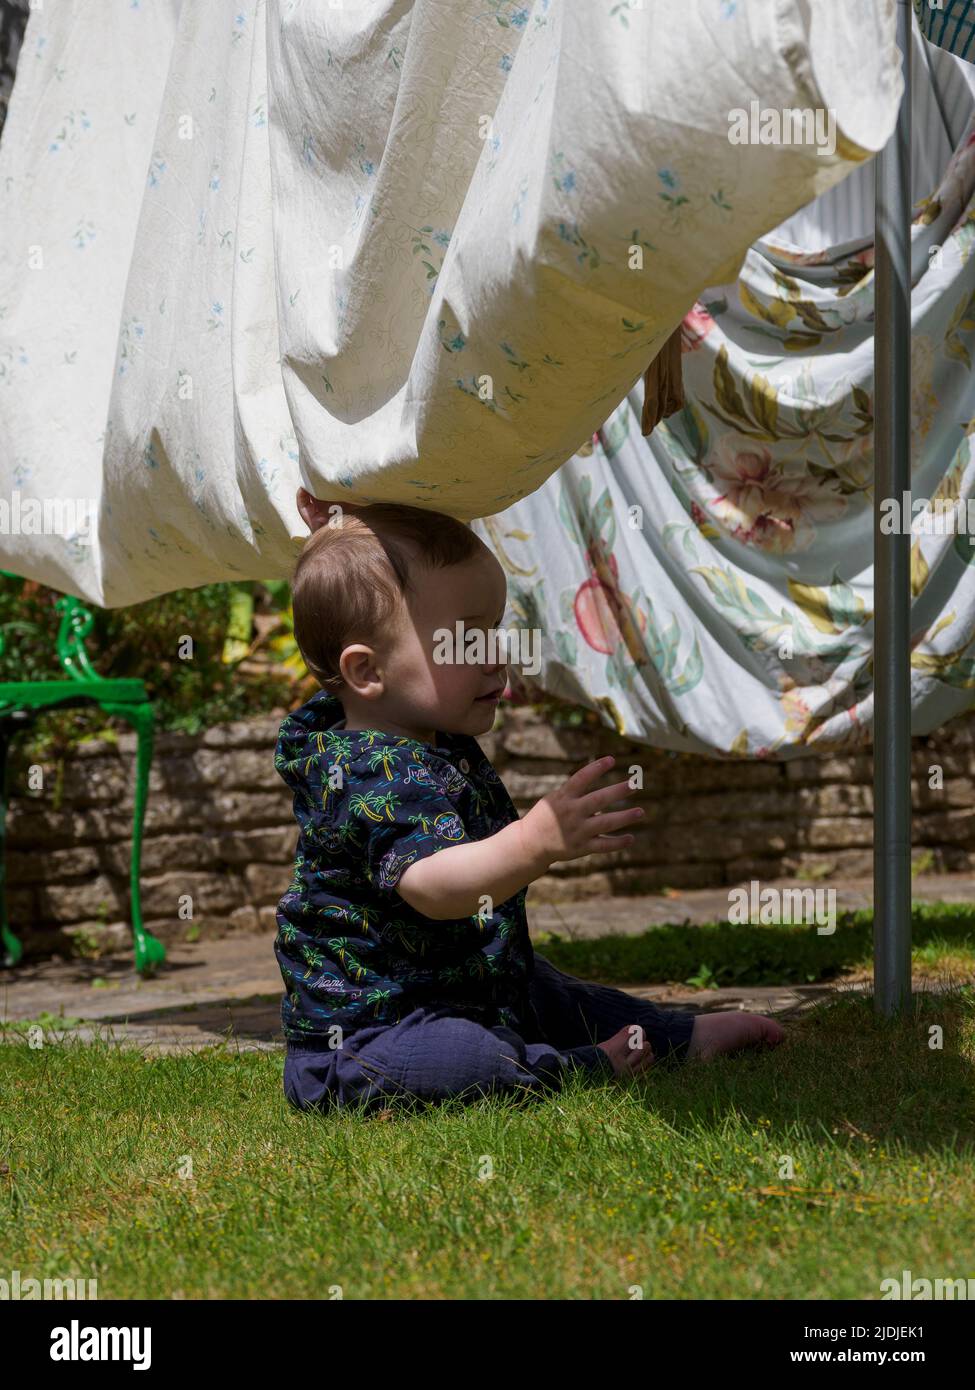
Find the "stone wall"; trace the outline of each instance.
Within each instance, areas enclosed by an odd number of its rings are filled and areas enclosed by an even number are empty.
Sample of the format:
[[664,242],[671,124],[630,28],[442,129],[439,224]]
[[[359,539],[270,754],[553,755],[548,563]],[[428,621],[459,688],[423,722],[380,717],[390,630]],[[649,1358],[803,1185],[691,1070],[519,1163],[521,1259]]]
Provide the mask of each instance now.
[[[750,878],[868,876],[872,869],[872,763],[869,753],[774,762],[721,761],[667,753],[622,740],[605,728],[554,728],[535,710],[519,708],[504,711],[500,728],[480,740],[522,811],[588,760],[613,752],[621,778],[635,762],[644,769],[645,791],[632,799],[646,808],[645,828],[629,852],[564,865],[535,883],[532,902],[728,884]],[[296,839],[290,793],[272,767],[280,715],[211,728],[202,735],[162,734],[156,739],[143,844],[143,913],[147,926],[165,942],[234,930],[274,932],[275,905],[289,883]],[[118,740],[82,744],[63,762],[43,765],[43,789],[27,792],[29,768],[15,750],[10,773],[7,864],[9,916],[30,957],[66,951],[92,952],[128,942],[128,874],[134,783],[134,733],[120,733]],[[915,857],[922,867],[942,872],[968,870],[975,866],[975,808],[971,802],[975,762],[975,719],[965,717],[913,745]],[[931,788],[932,767],[942,768],[943,787]]]

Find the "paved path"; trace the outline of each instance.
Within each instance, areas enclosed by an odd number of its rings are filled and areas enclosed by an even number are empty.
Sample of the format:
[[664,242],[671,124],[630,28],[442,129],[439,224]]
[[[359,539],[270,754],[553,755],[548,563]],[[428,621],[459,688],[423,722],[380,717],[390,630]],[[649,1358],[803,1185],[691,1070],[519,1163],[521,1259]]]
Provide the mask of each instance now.
[[[82,1022],[65,1031],[84,1040],[100,1037],[149,1052],[172,1052],[218,1045],[244,1050],[274,1050],[281,1047],[279,1014],[282,985],[269,936],[237,934],[198,944],[174,944],[168,948],[166,965],[153,980],[137,977],[129,954],[92,962],[48,960],[0,972],[0,1023],[11,1024],[59,1015]],[[703,923],[727,914],[728,889],[685,892],[672,897],[621,898],[559,905],[529,904],[533,935],[550,930],[574,940],[611,933],[635,934],[653,923]],[[697,1010],[744,1008],[781,1017],[800,1013],[840,990],[869,988],[870,981],[850,978],[836,985],[761,986],[695,991],[669,985],[624,986],[634,996],[653,1000],[662,1006]],[[931,877],[915,881],[915,899],[975,902],[975,879],[961,876]],[[870,882],[837,884],[837,909],[870,905]],[[781,881],[776,886],[811,886],[796,880]]]
[[[529,915],[533,932],[556,931],[570,939],[612,934],[638,934],[651,925],[713,922],[728,917],[730,888],[726,886],[712,889],[678,891],[672,890],[666,895],[604,899],[566,904],[543,904],[529,898]],[[835,889],[837,912],[873,907],[872,879],[831,880],[826,882],[784,879],[761,879],[761,888]],[[975,905],[975,876],[958,874],[920,875],[913,880],[914,901],[964,902]]]

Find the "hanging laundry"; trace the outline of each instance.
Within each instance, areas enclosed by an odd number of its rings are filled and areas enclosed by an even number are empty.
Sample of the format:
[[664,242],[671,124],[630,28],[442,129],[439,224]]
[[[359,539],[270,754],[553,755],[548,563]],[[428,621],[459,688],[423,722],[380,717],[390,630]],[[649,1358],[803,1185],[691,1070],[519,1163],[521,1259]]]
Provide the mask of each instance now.
[[[606,723],[634,740],[713,756],[777,758],[869,745],[873,715],[874,341],[873,231],[874,171],[866,166],[755,244],[736,279],[706,291],[682,323],[684,406],[642,437],[645,383],[639,382],[594,437],[536,492],[496,516],[473,523],[508,573],[509,607],[504,626],[542,629],[540,673],[514,680],[527,693],[543,691],[598,711]],[[935,186],[915,201],[912,231],[912,497],[891,500],[884,518],[911,528],[911,688],[913,733],[926,734],[975,703],[975,69],[935,51],[936,92],[926,80],[916,33],[912,164],[915,184],[924,179],[954,129],[962,133]]]
[[670,340],[705,286],[733,279],[751,243],[881,149],[892,131],[902,87],[890,0],[811,6],[798,0],[682,0],[678,24],[671,0],[441,0],[333,5],[327,0],[64,0],[31,10],[0,150],[6,221],[0,252],[0,458],[5,490],[38,500],[89,499],[92,529],[0,536],[0,565],[112,608],[211,580],[285,577],[306,533],[293,500],[299,483],[322,500],[393,501],[441,509],[466,520],[494,514],[538,489],[605,420]]
[[644,401],[641,420],[641,432],[647,436],[661,420],[683,408],[685,404],[682,371],[683,337],[684,329],[682,320],[681,327],[673,333],[661,351],[647,369],[644,378]]

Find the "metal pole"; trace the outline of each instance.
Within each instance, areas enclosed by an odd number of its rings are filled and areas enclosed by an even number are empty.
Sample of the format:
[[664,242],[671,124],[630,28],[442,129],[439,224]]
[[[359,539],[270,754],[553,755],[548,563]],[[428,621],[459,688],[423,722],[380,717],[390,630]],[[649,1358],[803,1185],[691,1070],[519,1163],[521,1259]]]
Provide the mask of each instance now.
[[899,533],[884,535],[880,529],[880,505],[885,498],[896,499],[900,507],[910,487],[911,215],[911,50],[912,8],[909,0],[897,0],[896,19],[905,88],[894,134],[876,161],[875,333],[874,700],[874,982],[876,1012],[887,1017],[902,1011],[911,997],[911,959],[910,612],[910,515],[901,514]]

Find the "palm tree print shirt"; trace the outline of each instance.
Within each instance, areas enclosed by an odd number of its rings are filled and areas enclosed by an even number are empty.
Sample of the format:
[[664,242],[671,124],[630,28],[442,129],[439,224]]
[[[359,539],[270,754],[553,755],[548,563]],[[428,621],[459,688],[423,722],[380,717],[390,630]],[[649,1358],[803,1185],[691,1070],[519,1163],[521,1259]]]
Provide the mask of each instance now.
[[396,1022],[418,1007],[445,1008],[489,1026],[505,1025],[518,1031],[535,1018],[526,991],[533,965],[523,890],[488,912],[456,920],[434,920],[413,910],[395,890],[407,866],[449,847],[486,838],[519,817],[503,784],[474,737],[437,732],[435,745],[375,730],[346,731],[341,701],[323,689],[282,721],[274,766],[293,791],[299,834],[293,880],[278,904],[275,951],[286,989],[281,1018],[285,1037],[294,1043],[335,1037],[334,1024],[345,1034],[365,1026]]

